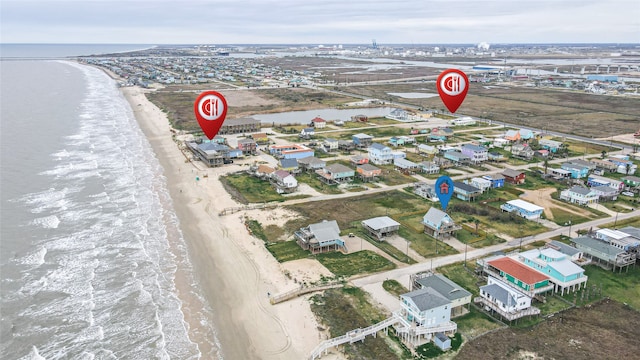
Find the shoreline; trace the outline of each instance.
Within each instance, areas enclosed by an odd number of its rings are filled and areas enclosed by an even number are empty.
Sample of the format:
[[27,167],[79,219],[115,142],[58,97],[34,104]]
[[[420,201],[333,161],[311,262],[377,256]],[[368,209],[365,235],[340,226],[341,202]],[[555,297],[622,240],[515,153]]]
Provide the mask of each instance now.
[[[267,294],[290,290],[297,285],[283,274],[282,267],[263,246],[261,241],[249,235],[242,221],[244,212],[222,217],[217,214],[224,208],[238,205],[215,178],[231,170],[236,170],[238,165],[219,168],[204,168],[203,164],[187,162],[182,152],[172,138],[171,129],[166,115],[146,98],[144,90],[138,87],[119,88],[131,106],[138,123],[153,149],[164,171],[168,188],[194,271],[194,275],[207,302],[213,310],[212,322],[221,345],[222,357],[228,359],[304,359],[318,343],[323,335],[317,330],[318,324],[304,296],[278,305],[271,305]],[[183,296],[181,288],[188,293],[190,285],[176,283],[181,301],[185,321],[189,324],[189,337],[200,334],[195,330],[201,325],[189,317],[190,309],[187,296]],[[199,345],[204,359],[211,349],[203,349],[203,340],[191,339]]]

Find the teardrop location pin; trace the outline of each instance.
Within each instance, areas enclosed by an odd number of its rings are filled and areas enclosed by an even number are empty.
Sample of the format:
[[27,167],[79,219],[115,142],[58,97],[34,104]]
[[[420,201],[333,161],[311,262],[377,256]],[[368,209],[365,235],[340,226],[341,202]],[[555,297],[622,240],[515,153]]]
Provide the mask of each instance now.
[[194,103],[194,112],[198,123],[208,139],[210,140],[214,138],[220,129],[225,119],[227,113],[228,107],[226,100],[219,92],[213,91],[204,91],[199,95]]
[[447,69],[440,74],[436,83],[438,92],[442,101],[450,112],[453,113],[458,109],[464,100],[467,94],[469,86],[469,80],[465,73],[457,69]]

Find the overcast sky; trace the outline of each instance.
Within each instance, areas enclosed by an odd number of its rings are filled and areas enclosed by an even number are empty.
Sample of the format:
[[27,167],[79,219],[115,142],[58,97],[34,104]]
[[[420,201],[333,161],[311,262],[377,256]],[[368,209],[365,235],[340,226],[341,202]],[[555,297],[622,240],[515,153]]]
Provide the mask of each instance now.
[[492,0],[188,0],[173,1],[151,0],[112,1],[108,0],[1,0],[1,43],[72,43],[207,44],[364,44],[376,39],[378,44],[497,43],[640,43],[640,0]]

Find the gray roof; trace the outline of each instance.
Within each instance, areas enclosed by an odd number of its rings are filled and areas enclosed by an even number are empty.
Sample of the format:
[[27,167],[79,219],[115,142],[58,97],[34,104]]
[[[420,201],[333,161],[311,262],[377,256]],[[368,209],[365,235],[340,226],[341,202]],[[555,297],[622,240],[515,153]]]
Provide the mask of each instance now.
[[407,160],[403,158],[397,158],[395,159],[394,160],[394,165],[403,168],[415,168],[419,166],[415,163],[411,161]]
[[471,159],[470,156],[467,155],[462,153],[462,152],[455,150],[451,150],[453,151],[447,151],[442,155],[446,156],[453,157],[459,160],[470,159]]
[[640,177],[633,176],[629,175],[631,176],[626,176],[621,178],[621,180],[625,181],[624,180],[632,182],[640,182]]
[[326,163],[325,161],[315,157],[316,156],[308,156],[303,158],[297,159],[297,160],[299,164],[306,164],[310,165],[314,164],[318,165],[322,164],[323,167]]
[[443,306],[451,303],[451,301],[441,295],[433,289],[429,288],[424,288],[400,295],[411,299],[418,309],[421,312]]
[[637,239],[640,239],[640,228],[632,227],[633,226],[628,226],[617,230],[619,231],[627,234]]
[[452,301],[469,296],[472,294],[460,286],[447,278],[441,274],[435,274],[433,275],[419,279],[417,282],[423,287],[429,287],[434,289],[440,294],[448,299]]
[[360,168],[364,170],[365,171],[372,171],[379,170],[379,168],[375,166],[368,163],[365,164],[357,165],[357,168]]
[[382,229],[395,226],[399,226],[400,224],[391,218],[387,216],[380,216],[382,217],[378,217],[369,219],[363,221],[363,225],[364,224],[373,229],[376,230]]
[[508,168],[502,172],[502,176],[514,178],[524,172],[520,170],[516,170]]
[[369,135],[362,133],[358,133],[360,134],[356,134],[351,137],[353,137],[361,139],[372,139],[373,137]]
[[585,187],[579,186],[574,186],[569,189],[570,192],[577,193],[582,195],[586,195],[590,193],[591,191],[591,189]]
[[582,237],[573,238],[571,241],[578,245],[606,254],[613,258],[618,254],[625,252],[625,251],[607,243],[603,241],[587,236],[580,236]]
[[501,174],[491,174],[487,175],[484,175],[483,178],[491,180],[495,180],[504,179],[504,176]]
[[286,168],[294,168],[298,167],[298,163],[297,159],[293,158],[291,159],[281,159],[280,162],[281,167]]
[[255,141],[253,139],[249,138],[241,138],[243,139],[238,139],[238,144],[255,144]]
[[235,125],[256,124],[260,124],[260,120],[257,120],[253,118],[248,118],[244,117],[246,118],[227,119],[224,123],[224,125],[230,126]]
[[475,152],[486,152],[487,150],[485,147],[472,144],[465,144],[461,146],[463,147],[461,148],[465,148]]
[[548,246],[557,250],[560,252],[569,256],[573,256],[581,252],[581,251],[572,246],[566,244],[555,240],[553,240],[547,244],[549,245]]
[[384,145],[377,143],[373,143],[369,146],[372,148],[379,150],[390,149],[390,148]]
[[490,284],[479,287],[482,292],[483,291],[502,303],[506,305],[514,305],[518,302],[516,300],[507,290],[496,284]]
[[431,207],[425,215],[423,220],[428,220],[429,222],[434,224],[438,224],[448,215],[444,212],[434,207]]
[[340,230],[336,220],[332,220],[330,221],[325,221],[318,223],[309,225],[309,231],[314,235],[315,239],[321,242],[329,241],[337,239],[340,237]]
[[349,171],[353,172],[354,170],[342,164],[336,163],[325,166],[325,170],[326,170],[331,173],[345,172],[349,172]]
[[598,191],[605,194],[606,195],[610,195],[617,194],[617,190],[616,190],[612,188],[607,185],[599,185],[601,186],[596,186],[591,188],[592,190],[597,191]]
[[454,190],[457,188],[463,190],[468,193],[481,192],[481,189],[478,189],[477,187],[460,182],[456,182],[458,181],[454,182]]

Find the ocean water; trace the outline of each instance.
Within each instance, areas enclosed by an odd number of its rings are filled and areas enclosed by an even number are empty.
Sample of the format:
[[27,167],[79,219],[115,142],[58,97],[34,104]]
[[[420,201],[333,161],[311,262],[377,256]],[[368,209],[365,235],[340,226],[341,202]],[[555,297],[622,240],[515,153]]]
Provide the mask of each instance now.
[[100,70],[69,61],[0,61],[1,96],[0,111],[1,138],[0,329],[0,359],[222,359],[222,354],[212,319],[213,311],[201,295],[159,163],[135,120],[132,110],[111,79]]

